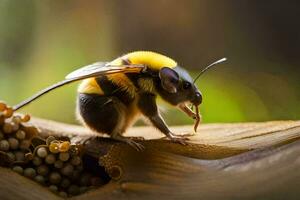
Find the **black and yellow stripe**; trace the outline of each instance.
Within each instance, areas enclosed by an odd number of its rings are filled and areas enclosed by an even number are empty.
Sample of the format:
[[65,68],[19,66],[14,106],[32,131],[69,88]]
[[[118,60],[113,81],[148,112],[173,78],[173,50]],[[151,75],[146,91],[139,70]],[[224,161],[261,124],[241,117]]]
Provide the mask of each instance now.
[[[122,91],[125,95],[125,93],[132,98],[136,98],[136,91],[141,90],[145,91],[154,92],[154,85],[152,77],[146,74],[124,73],[118,73],[95,78],[90,78],[83,81],[80,85],[78,89],[78,93],[105,95],[109,95],[113,92],[102,88],[108,88]],[[172,59],[168,57],[154,52],[148,51],[138,51],[129,53],[118,58],[108,64],[115,65],[120,65],[124,64],[124,60],[130,64],[141,64],[145,65],[149,69],[156,72],[163,67],[168,67],[173,68],[177,66],[177,63]],[[108,87],[107,85],[112,86],[114,87]]]

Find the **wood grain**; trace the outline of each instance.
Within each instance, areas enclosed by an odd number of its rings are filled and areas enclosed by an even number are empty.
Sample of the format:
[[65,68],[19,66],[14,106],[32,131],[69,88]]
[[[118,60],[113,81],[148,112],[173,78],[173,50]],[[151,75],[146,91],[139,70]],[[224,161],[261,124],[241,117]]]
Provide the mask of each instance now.
[[[282,121],[258,123],[210,124],[199,126],[198,133],[190,137],[189,145],[184,146],[172,143],[166,139],[155,129],[148,127],[141,127],[133,128],[126,133],[127,136],[143,136],[146,140],[140,141],[147,148],[142,152],[138,152],[125,144],[112,141],[107,138],[95,138],[95,134],[79,126],[68,125],[40,119],[36,119],[32,122],[41,129],[43,138],[48,135],[65,136],[72,138],[72,142],[83,143],[87,154],[99,159],[99,163],[103,166],[113,179],[105,186],[73,198],[74,199],[154,199],[158,198],[165,199],[298,199],[300,195],[299,187],[300,183],[300,121]],[[0,172],[0,191],[1,199],[60,199],[45,188],[19,175],[1,167]],[[174,132],[183,134],[192,132],[193,126],[171,127]]]

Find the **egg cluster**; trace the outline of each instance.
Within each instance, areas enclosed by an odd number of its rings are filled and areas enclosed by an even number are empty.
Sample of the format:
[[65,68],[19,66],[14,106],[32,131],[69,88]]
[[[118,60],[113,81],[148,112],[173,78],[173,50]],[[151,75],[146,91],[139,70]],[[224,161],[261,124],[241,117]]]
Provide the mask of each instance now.
[[92,188],[103,185],[104,181],[101,177],[88,172],[84,167],[83,162],[83,155],[82,148],[78,145],[72,144],[67,140],[60,140],[51,135],[47,139],[40,138],[38,129],[32,125],[29,124],[30,116],[26,115],[22,116],[14,115],[12,108],[1,102],[0,103],[0,144],[1,166],[4,163],[14,171],[43,185],[55,193],[63,197],[67,197],[80,194]]

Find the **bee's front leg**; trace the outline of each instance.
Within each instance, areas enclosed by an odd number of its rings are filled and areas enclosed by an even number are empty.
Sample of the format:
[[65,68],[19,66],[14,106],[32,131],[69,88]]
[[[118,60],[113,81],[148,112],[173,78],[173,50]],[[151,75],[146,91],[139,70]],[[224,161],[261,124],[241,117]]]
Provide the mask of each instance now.
[[182,144],[186,144],[186,140],[189,140],[186,138],[181,136],[177,136],[172,133],[160,115],[156,104],[156,97],[154,94],[150,93],[142,93],[141,95],[140,93],[140,98],[138,104],[138,106],[141,112],[150,120],[152,124],[168,137],[171,141],[176,142]]

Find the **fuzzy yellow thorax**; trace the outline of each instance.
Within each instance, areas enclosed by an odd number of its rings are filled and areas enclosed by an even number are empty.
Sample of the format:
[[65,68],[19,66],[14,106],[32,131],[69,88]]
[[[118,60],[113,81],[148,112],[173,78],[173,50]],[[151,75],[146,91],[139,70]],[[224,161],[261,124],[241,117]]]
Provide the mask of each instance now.
[[149,51],[136,51],[127,54],[119,58],[118,58],[111,62],[111,64],[115,64],[118,65],[122,63],[122,60],[127,60],[132,64],[143,64],[152,69],[158,70],[162,68],[163,67],[168,67],[172,68],[177,66],[177,62],[172,59],[168,57],[161,54]]
[[[177,66],[177,63],[172,59],[168,57],[161,54],[149,51],[136,51],[124,55],[114,60],[109,63],[111,65],[116,65],[120,66],[125,64],[124,61],[128,62],[131,64],[141,64],[145,65],[151,69],[155,70],[159,70],[163,67],[168,67],[173,68]],[[117,73],[115,74],[106,75],[108,79],[117,85],[119,85],[121,90],[127,91],[131,95],[129,96],[135,97],[136,89],[134,85],[124,73]],[[99,94],[104,94],[101,88],[95,80],[95,78],[90,78],[83,81],[80,85],[78,89],[78,93]],[[146,80],[139,80],[139,84],[144,90],[153,92],[154,88],[153,87],[153,80],[144,79]]]

